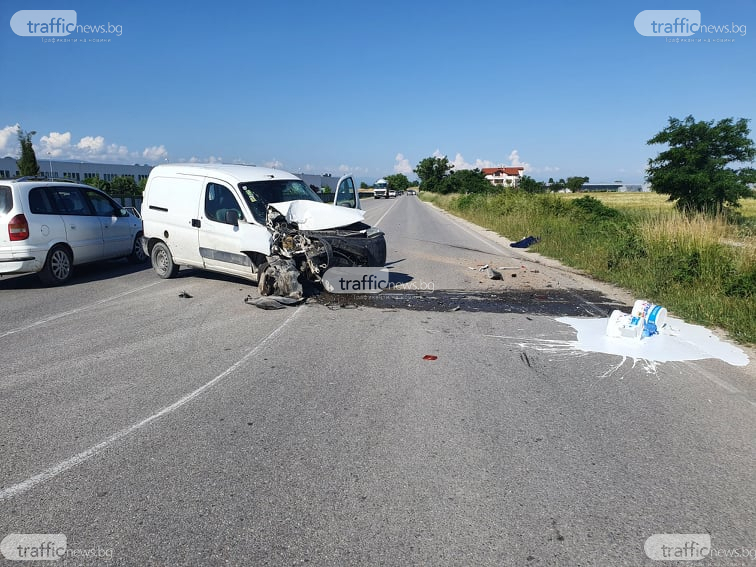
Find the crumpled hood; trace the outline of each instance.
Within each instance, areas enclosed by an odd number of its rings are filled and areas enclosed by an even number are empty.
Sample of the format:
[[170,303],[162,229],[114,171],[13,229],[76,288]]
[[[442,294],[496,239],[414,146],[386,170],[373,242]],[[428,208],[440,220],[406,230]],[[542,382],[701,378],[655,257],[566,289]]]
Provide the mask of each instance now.
[[287,222],[296,223],[300,230],[321,230],[332,229],[347,226],[364,220],[365,212],[362,210],[305,200],[296,200],[270,204],[268,205],[286,217]]

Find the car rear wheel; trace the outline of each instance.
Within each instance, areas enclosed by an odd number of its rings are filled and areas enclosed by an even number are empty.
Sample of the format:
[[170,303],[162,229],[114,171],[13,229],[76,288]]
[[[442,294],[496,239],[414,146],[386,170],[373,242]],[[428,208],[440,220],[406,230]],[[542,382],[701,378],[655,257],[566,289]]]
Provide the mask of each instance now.
[[158,242],[153,247],[151,253],[151,260],[153,268],[157,275],[164,279],[169,279],[174,277],[177,275],[179,268],[174,262],[168,246],[162,242]]
[[43,268],[39,273],[39,277],[42,282],[47,285],[61,285],[70,279],[72,272],[72,254],[64,245],[55,245],[49,252]]

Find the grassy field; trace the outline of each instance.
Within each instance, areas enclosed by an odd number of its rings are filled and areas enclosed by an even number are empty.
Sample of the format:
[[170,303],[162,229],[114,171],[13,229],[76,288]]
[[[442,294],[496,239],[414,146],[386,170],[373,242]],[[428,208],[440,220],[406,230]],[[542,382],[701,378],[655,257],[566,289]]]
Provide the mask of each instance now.
[[664,196],[653,193],[609,193],[550,195],[532,195],[509,192],[487,195],[437,195],[421,194],[424,199],[513,240],[532,235],[541,237],[541,241],[530,249],[582,270],[601,280],[621,286],[631,291],[639,298],[649,299],[668,308],[671,313],[688,321],[723,329],[740,342],[756,345],[756,199],[743,200],[741,208],[733,215],[712,218],[701,216],[688,218],[678,213]]

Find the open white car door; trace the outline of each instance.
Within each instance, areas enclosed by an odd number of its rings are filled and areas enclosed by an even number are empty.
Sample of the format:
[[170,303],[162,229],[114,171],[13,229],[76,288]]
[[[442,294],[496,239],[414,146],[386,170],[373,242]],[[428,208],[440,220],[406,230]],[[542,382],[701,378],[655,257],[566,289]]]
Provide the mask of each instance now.
[[351,176],[345,175],[339,179],[337,186],[333,203],[336,206],[342,206],[357,209],[361,209],[358,191]]

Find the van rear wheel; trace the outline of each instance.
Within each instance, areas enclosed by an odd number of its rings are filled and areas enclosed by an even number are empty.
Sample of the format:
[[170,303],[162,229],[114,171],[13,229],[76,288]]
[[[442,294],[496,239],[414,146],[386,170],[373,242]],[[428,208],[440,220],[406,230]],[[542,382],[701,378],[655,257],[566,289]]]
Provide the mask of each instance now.
[[178,274],[179,266],[174,263],[171,253],[167,245],[162,242],[158,242],[153,247],[151,253],[151,260],[153,268],[156,273],[160,278],[167,279],[173,278]]

